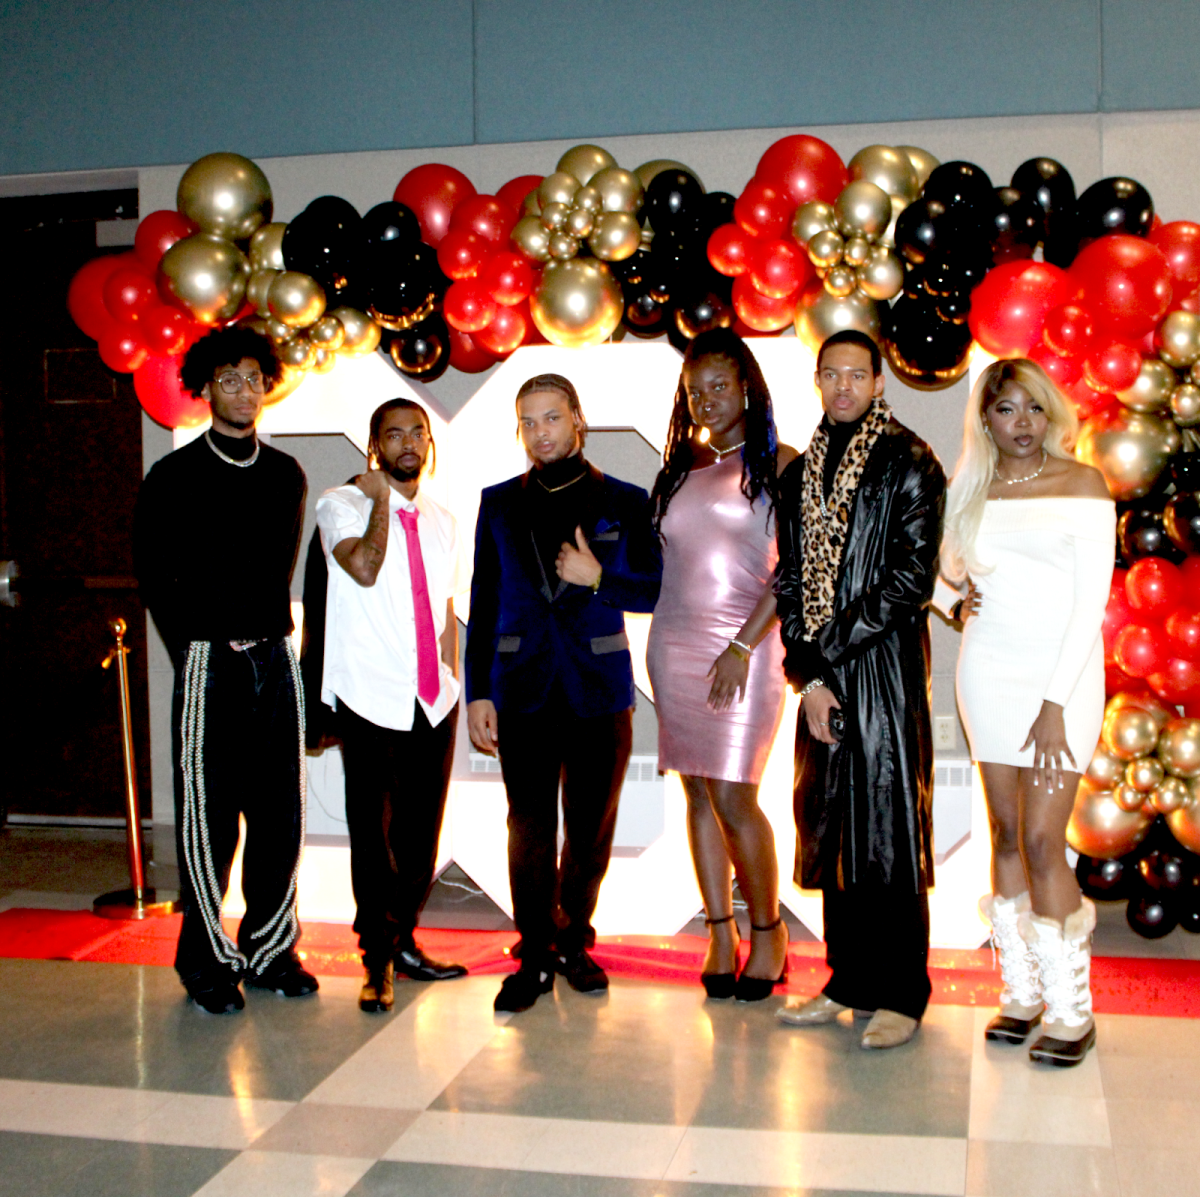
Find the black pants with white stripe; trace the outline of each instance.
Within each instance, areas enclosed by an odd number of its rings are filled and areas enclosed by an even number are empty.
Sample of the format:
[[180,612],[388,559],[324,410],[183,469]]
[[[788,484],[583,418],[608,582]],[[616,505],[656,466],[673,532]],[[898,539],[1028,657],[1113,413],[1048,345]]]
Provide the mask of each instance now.
[[[301,679],[289,639],[234,650],[228,643],[193,642],[175,684],[173,731],[175,770],[176,834],[183,922],[174,965],[185,984],[202,986],[223,976],[268,973],[291,954],[300,932],[296,916],[296,872],[303,841],[305,777]],[[239,815],[246,819],[242,880],[246,909],[234,944],[225,933],[219,916],[239,835]]]

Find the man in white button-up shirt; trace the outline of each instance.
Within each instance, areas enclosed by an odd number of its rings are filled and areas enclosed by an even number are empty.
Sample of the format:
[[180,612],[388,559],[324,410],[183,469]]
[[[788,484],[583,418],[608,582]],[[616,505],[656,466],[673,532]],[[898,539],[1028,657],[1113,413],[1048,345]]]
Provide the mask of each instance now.
[[366,973],[359,1004],[367,1012],[390,1009],[394,969],[419,980],[441,980],[465,974],[465,967],[430,960],[415,943],[413,933],[432,880],[454,749],[459,694],[457,632],[452,598],[467,584],[456,521],[450,513],[418,490],[434,442],[425,410],[407,398],[382,403],[371,418],[368,471],[350,484],[327,491],[317,503],[317,520],[329,570],[321,699],[337,711],[337,729],[342,739],[353,888],[357,907],[355,924]]

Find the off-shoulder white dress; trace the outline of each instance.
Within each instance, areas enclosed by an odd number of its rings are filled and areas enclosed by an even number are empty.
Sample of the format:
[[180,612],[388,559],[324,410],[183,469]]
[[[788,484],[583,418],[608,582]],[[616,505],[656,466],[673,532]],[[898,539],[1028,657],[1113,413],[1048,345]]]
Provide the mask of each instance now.
[[1055,496],[1020,500],[988,500],[974,552],[977,560],[990,571],[972,577],[982,597],[981,609],[965,625],[957,673],[958,702],[975,761],[1029,767],[1033,765],[1033,747],[1020,752],[1044,699],[1062,705],[1067,741],[1079,771],[1085,769],[1099,740],[1105,701],[1102,625],[1114,564],[1115,507],[1109,499]]

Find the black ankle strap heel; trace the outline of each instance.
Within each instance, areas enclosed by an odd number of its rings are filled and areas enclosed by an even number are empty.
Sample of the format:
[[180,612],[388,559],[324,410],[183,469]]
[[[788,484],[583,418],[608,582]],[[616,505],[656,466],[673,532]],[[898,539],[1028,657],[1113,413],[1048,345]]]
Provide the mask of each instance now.
[[[753,1002],[763,1000],[771,994],[774,986],[788,980],[788,957],[785,949],[784,961],[778,978],[761,978],[746,976],[744,972],[737,979],[734,992],[735,999],[742,1002]],[[762,926],[751,924],[751,931],[765,933],[776,930],[784,921],[781,914],[775,921],[768,925]]]
[[[714,999],[728,999],[734,996],[737,981],[736,972],[711,974],[701,974],[701,981],[705,989],[707,997]],[[732,913],[720,918],[704,918],[705,926],[711,927],[735,921],[735,915]]]

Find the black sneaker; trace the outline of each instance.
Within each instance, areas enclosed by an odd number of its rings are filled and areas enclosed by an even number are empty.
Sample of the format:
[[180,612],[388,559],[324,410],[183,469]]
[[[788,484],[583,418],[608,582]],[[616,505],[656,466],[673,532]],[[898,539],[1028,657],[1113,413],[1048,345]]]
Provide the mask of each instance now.
[[540,996],[552,990],[554,981],[554,972],[548,967],[544,969],[522,965],[518,971],[506,977],[494,1001],[494,1010],[498,1013],[513,1013],[522,1011],[532,1007]]
[[198,1006],[209,1013],[218,1015],[236,1013],[244,1008],[244,999],[235,978],[196,978],[185,985],[189,998]]
[[250,987],[272,991],[284,997],[299,997],[311,995],[319,990],[319,984],[316,978],[306,970],[294,959],[286,959],[281,963],[269,968],[267,972],[260,974],[247,973],[243,982]]
[[609,984],[607,975],[585,949],[575,953],[557,956],[554,969],[565,978],[570,986],[578,992],[586,994],[599,994],[607,991]]

